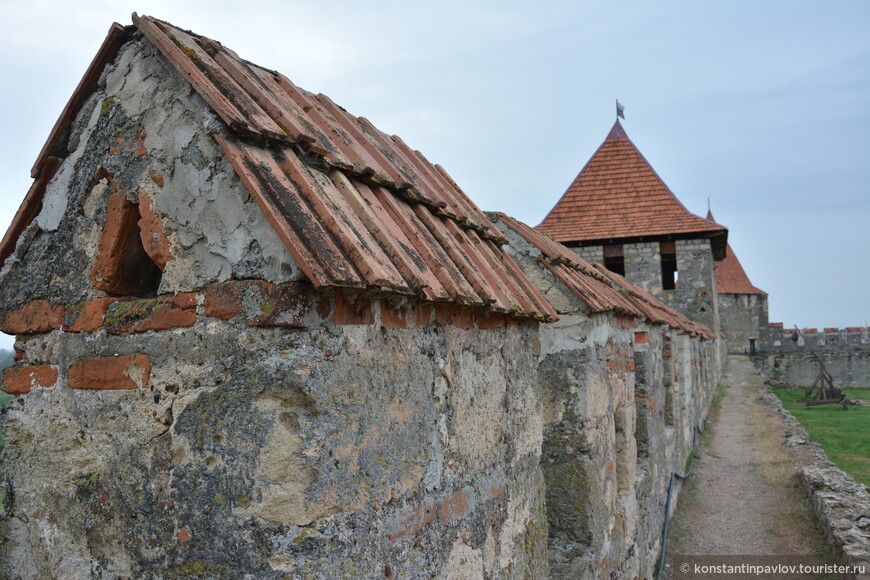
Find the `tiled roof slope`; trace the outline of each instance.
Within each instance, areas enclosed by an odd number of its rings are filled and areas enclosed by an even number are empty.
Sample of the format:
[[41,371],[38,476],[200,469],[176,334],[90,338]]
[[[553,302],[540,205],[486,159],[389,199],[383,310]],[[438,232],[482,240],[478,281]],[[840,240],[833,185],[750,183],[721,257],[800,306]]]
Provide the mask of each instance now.
[[684,315],[672,309],[659,301],[653,296],[622,276],[607,269],[602,264],[595,264],[595,268],[608,277],[628,295],[633,298],[633,302],[646,314],[647,318],[653,321],[667,324],[673,328],[679,328],[693,335],[698,335],[706,339],[712,339],[716,336],[709,328],[688,318]]
[[[744,270],[729,244],[727,243],[725,257],[722,261],[716,263],[714,268],[716,280],[716,288],[718,294],[758,294],[767,295],[767,293],[753,285]],[[711,211],[707,212],[706,220],[716,223]]]
[[689,212],[673,194],[628,137],[618,120],[604,142],[581,171],[562,197],[537,228],[560,242],[602,240],[691,233],[724,235],[728,230],[722,226],[708,221]]
[[[440,166],[434,165],[396,136],[385,135],[364,118],[353,116],[323,95],[303,91],[281,74],[247,62],[220,43],[147,16],[133,15],[133,23],[232,130],[229,137],[214,135],[235,170],[306,275],[316,287],[337,287],[376,290],[415,296],[432,301],[447,301],[522,317],[549,320],[557,318],[555,312],[501,247],[507,241]],[[49,153],[61,148],[49,142],[33,169],[37,177]],[[107,45],[91,66],[101,68],[114,57]],[[63,139],[63,131],[55,130],[51,137]],[[70,106],[63,114],[75,116]],[[57,126],[70,123],[62,117]]]
[[539,251],[538,261],[572,292],[594,313],[612,312],[647,320],[654,324],[663,324],[706,339],[714,338],[714,334],[706,327],[691,320],[662,303],[649,293],[599,265],[593,266],[575,253],[546,235],[507,215],[498,213],[500,220]]

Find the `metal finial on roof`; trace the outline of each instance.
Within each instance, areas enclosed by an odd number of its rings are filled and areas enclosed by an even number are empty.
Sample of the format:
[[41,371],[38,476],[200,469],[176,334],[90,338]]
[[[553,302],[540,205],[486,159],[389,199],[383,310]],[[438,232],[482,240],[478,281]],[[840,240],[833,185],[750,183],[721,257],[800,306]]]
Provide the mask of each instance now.
[[624,114],[624,105],[621,105],[617,98],[616,103],[616,108],[617,118],[620,118],[625,119]]

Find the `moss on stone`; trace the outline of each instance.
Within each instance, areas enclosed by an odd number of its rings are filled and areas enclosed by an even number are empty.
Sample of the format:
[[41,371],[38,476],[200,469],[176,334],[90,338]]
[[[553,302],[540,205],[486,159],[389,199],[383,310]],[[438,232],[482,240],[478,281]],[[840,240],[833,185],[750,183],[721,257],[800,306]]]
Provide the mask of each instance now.
[[110,327],[129,323],[147,319],[160,305],[159,299],[154,299],[136,300],[124,302],[115,302],[109,308],[105,318],[105,324]]
[[106,98],[102,103],[100,113],[100,117],[107,115],[116,104],[116,100],[113,98]]

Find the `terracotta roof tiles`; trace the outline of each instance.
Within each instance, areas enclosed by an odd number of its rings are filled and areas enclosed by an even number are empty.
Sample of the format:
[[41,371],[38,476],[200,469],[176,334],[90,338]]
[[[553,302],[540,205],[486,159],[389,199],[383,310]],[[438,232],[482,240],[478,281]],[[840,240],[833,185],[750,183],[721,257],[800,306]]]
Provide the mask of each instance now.
[[653,322],[666,324],[673,328],[680,329],[692,335],[698,335],[706,339],[713,339],[716,335],[709,328],[688,318],[682,314],[662,303],[650,294],[620,275],[609,270],[600,264],[595,264],[595,268],[612,280],[617,286],[621,288],[644,313],[649,320]]
[[[153,18],[134,14],[132,22],[231,129],[227,135],[214,135],[235,170],[305,274],[316,287],[341,287],[383,291],[485,308],[510,315],[545,320],[556,320],[557,314],[502,249],[506,239],[443,170],[397,137],[382,133],[364,118],[353,116],[325,96],[302,90],[281,74],[247,62],[220,43]],[[11,252],[21,231],[32,219],[47,181],[41,177],[51,155],[66,148],[65,128],[95,87],[94,80],[133,30],[116,25],[64,112],[34,168],[34,195],[15,232],[9,232],[0,247],[0,255]]]
[[618,120],[610,133],[561,198],[537,228],[560,242],[608,240],[680,234],[700,234],[707,237],[725,237],[727,229],[691,213],[682,205],[628,137]]
[[514,231],[539,251],[538,261],[584,303],[592,313],[612,312],[646,320],[655,324],[663,324],[710,340],[716,336],[706,327],[691,320],[667,306],[650,294],[627,280],[597,264],[593,266],[578,255],[539,231],[503,213],[497,213],[498,217],[504,225]]

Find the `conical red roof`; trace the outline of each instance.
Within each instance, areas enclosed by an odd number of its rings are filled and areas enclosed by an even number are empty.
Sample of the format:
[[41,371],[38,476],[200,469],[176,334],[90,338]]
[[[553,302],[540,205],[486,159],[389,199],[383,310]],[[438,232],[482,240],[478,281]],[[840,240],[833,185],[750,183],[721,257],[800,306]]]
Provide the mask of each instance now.
[[618,119],[607,137],[562,197],[537,228],[560,242],[608,240],[692,233],[708,234],[700,237],[726,236],[727,228],[690,213],[673,194],[628,137]]

